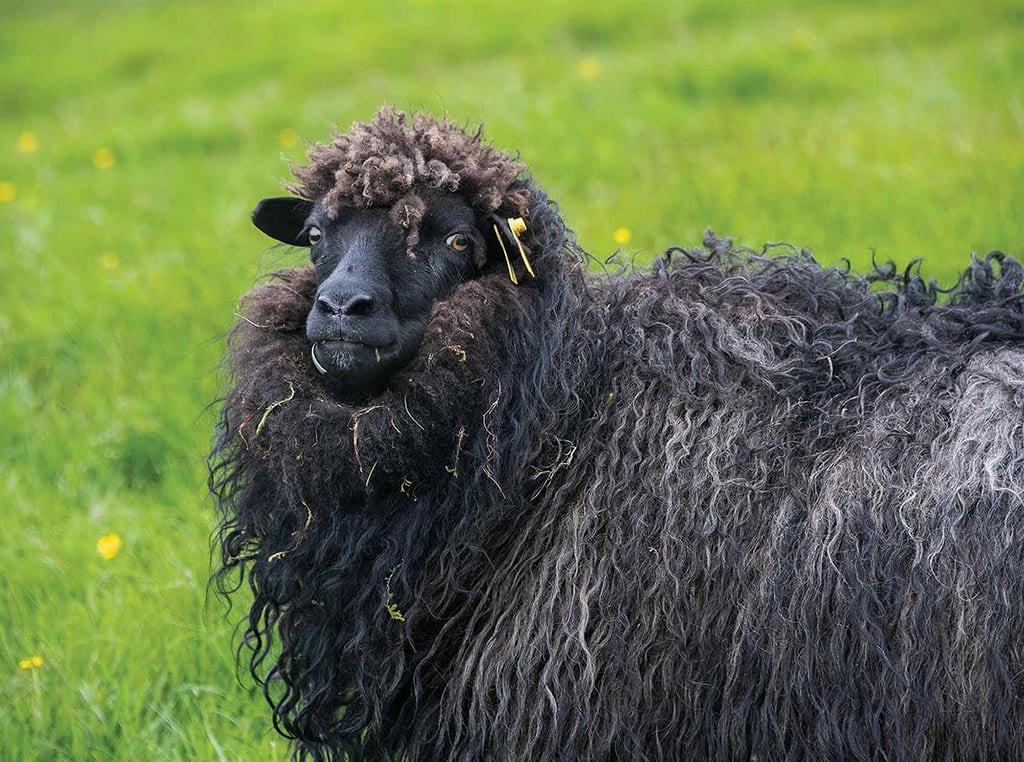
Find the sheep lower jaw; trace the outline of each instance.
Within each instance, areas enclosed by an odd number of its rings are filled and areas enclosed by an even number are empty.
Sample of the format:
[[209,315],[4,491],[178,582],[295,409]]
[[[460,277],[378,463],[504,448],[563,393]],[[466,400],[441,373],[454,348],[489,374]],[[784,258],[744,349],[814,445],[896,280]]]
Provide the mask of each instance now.
[[367,392],[375,391],[385,386],[390,378],[408,362],[407,354],[415,355],[415,351],[406,353],[398,341],[385,346],[376,346],[345,340],[320,340],[310,344],[310,358],[314,367],[319,374],[344,388]]
[[[311,355],[314,365],[321,374],[341,373],[363,366],[373,366],[392,360],[399,352],[399,346],[394,342],[382,346],[344,339],[314,341],[311,346]],[[327,366],[335,366],[333,370]]]

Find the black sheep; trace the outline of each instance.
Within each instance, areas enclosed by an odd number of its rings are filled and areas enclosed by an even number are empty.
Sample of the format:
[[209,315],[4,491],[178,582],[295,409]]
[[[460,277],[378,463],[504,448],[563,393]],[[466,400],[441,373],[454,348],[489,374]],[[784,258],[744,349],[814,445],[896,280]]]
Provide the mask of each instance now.
[[746,252],[710,235],[701,250],[672,249],[648,270],[594,276],[554,207],[516,161],[448,122],[387,111],[311,152],[289,199],[263,202],[254,222],[278,238],[311,247],[314,266],[282,272],[243,298],[243,316],[229,340],[232,379],[211,463],[211,484],[221,511],[219,589],[230,592],[247,581],[254,597],[243,642],[282,732],[296,739],[296,755],[316,759],[1019,759],[1024,756],[1024,573],[1024,267],[998,252],[973,261],[951,293],[884,269],[863,277],[819,265],[803,251]]

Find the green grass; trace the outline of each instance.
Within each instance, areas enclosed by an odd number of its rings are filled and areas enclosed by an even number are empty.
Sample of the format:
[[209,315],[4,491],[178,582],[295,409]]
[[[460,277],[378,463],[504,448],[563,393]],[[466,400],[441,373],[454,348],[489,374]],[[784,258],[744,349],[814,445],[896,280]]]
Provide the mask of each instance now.
[[[0,184],[0,242],[0,757],[14,759],[279,759],[287,755],[257,691],[234,680],[231,617],[204,603],[212,513],[205,496],[203,461],[215,415],[204,408],[222,389],[217,364],[236,299],[264,270],[302,260],[298,254],[272,252],[246,219],[257,198],[274,194],[301,146],[281,148],[282,130],[321,140],[330,126],[370,116],[381,102],[445,112],[470,124],[483,119],[494,142],[520,151],[595,255],[612,253],[616,227],[634,231],[629,249],[643,259],[674,243],[695,244],[706,226],[751,245],[778,239],[809,246],[825,261],[926,258],[925,273],[949,280],[973,251],[1024,250],[1024,8],[1017,2],[716,1],[624,3],[569,2],[492,8],[451,0],[355,5],[332,2],[0,2]],[[98,556],[95,542],[107,532],[122,535],[123,549],[109,561]],[[36,151],[18,153],[19,136],[30,130],[39,139]],[[99,147],[113,152],[112,168],[93,166]],[[37,669],[19,669],[19,660],[36,655],[44,660]]]

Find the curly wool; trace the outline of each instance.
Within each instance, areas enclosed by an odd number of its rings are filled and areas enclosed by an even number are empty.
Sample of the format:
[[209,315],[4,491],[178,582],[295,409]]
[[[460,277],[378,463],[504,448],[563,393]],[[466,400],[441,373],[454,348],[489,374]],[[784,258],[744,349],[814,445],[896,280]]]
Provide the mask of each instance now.
[[821,266],[806,252],[785,249],[754,253],[709,235],[703,249],[673,249],[646,271],[590,276],[570,234],[541,191],[532,186],[528,244],[539,277],[518,288],[499,275],[482,275],[436,306],[421,353],[379,398],[356,405],[331,396],[310,363],[303,327],[316,285],[309,268],[284,272],[246,296],[229,345],[232,379],[211,464],[211,484],[221,510],[219,588],[228,591],[247,583],[253,596],[241,648],[298,757],[314,759],[612,759],[911,760],[1018,759],[1024,756],[1024,613],[1024,295],[1024,267],[998,252],[972,261],[956,288],[944,294],[914,273],[880,269],[865,277]]
[[332,220],[343,207],[375,206],[390,208],[392,219],[408,231],[408,248],[411,253],[418,241],[419,227],[425,206],[416,186],[458,193],[481,213],[502,211],[506,217],[527,215],[530,200],[524,165],[513,157],[498,151],[483,141],[480,128],[471,134],[452,122],[426,114],[410,116],[385,106],[372,121],[355,123],[347,133],[336,133],[329,144],[312,146],[307,154],[308,164],[292,166],[297,182],[288,186],[290,190],[303,198],[323,201]]
[[896,288],[874,294],[869,280],[817,265],[805,252],[765,259],[709,238],[706,251],[679,251],[647,273],[590,279],[564,257],[530,289],[516,289],[495,275],[465,285],[436,311],[424,352],[384,396],[360,408],[329,397],[310,366],[301,327],[314,288],[308,270],[289,272],[251,294],[232,340],[235,386],[226,403],[213,480],[224,515],[222,584],[244,569],[254,596],[245,643],[282,731],[297,738],[296,752],[312,759],[630,758],[891,759],[1014,759],[1024,751],[1022,616],[1024,437],[1024,270],[999,254],[974,262],[944,306],[918,277],[875,273]]

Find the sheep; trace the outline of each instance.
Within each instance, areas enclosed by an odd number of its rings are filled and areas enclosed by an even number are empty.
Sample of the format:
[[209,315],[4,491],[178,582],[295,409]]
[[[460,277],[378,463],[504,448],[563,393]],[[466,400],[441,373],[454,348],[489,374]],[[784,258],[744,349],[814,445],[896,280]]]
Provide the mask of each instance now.
[[589,273],[587,255],[522,163],[447,120],[386,110],[311,150],[288,199],[265,200],[253,216],[257,226],[282,240],[311,247],[312,265],[280,272],[245,296],[228,345],[231,380],[211,458],[211,488],[220,510],[214,585],[228,595],[247,583],[253,597],[239,652],[265,691],[277,726],[304,759],[760,759],[1018,759],[1024,756],[1024,581],[1024,267],[999,251],[973,259],[949,291],[887,266],[862,277],[787,246],[750,251],[709,233],[701,248],[671,248],[648,268]]

